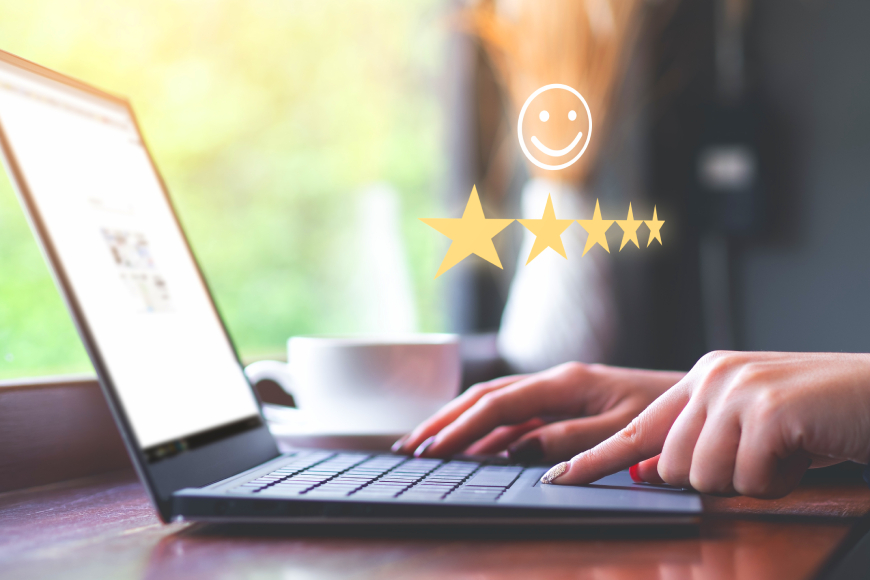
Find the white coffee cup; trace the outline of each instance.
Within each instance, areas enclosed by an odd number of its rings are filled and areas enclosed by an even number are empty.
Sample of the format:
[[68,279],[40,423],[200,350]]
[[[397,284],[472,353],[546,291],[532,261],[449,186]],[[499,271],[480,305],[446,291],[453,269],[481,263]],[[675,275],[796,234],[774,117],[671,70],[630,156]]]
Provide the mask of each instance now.
[[253,385],[265,379],[274,381],[293,397],[306,422],[316,431],[343,433],[405,433],[432,414],[458,394],[461,376],[458,335],[448,334],[412,334],[399,336],[296,336],[288,340],[288,364],[277,361],[259,361],[248,366],[245,371]]

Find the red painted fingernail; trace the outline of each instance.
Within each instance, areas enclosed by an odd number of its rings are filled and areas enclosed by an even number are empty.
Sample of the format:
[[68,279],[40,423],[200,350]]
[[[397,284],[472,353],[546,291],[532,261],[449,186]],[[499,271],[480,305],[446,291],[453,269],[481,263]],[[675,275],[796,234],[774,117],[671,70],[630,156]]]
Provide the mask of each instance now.
[[633,464],[629,469],[629,473],[632,480],[636,483],[642,483],[643,481],[639,475],[639,464]]

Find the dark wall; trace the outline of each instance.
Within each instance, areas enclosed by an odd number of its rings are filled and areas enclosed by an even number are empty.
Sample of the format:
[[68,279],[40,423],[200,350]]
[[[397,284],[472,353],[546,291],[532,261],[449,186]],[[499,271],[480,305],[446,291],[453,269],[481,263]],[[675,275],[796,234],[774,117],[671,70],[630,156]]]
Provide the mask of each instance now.
[[870,351],[870,33],[870,3],[865,0],[766,0],[755,2],[748,53],[757,92],[776,119],[770,141],[781,143],[781,152],[771,152],[766,169],[773,179],[768,198],[772,232],[766,238],[737,245],[733,265],[739,344],[742,348],[811,351]]
[[[758,141],[765,213],[760,229],[750,235],[730,233],[728,239],[733,347],[747,350],[870,351],[870,138],[870,3],[865,0],[756,0],[745,39],[748,97],[758,108]],[[671,246],[652,264],[651,307],[654,320],[649,338],[653,349],[651,367],[687,368],[710,347],[700,282],[703,254],[698,250],[706,232],[693,183],[697,151],[703,141],[705,112],[716,98],[714,43],[714,0],[684,1],[654,42],[651,89],[656,96],[649,135],[652,197],[673,208],[668,231]]]

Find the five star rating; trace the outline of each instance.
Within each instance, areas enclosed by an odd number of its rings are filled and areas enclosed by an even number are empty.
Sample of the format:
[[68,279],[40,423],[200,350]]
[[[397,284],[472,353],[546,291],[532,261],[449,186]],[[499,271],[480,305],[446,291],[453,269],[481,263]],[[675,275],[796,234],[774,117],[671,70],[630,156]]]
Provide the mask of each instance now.
[[[474,254],[502,269],[492,238],[516,220],[510,219],[489,219],[485,218],[477,190],[473,188],[462,217],[455,219],[420,219],[425,223],[451,239],[452,243],[435,277],[437,278],[467,257]],[[636,220],[630,203],[626,220],[606,220],[602,218],[597,199],[592,219],[576,220],[588,233],[583,256],[597,244],[610,253],[605,233],[615,222],[623,231],[620,251],[630,242],[639,248],[638,229],[643,223],[649,229],[648,246],[655,240],[662,245],[661,232],[665,220],[659,220],[655,207],[651,220]],[[557,219],[551,198],[549,195],[541,219],[516,219],[535,236],[535,241],[526,263],[528,264],[549,247],[567,260],[568,257],[560,236],[576,221],[571,219]]]

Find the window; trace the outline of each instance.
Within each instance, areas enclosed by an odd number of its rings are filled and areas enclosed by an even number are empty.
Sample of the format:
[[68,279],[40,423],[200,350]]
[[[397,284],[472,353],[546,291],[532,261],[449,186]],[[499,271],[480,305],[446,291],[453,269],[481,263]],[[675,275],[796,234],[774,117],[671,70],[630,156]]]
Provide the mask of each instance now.
[[[431,280],[440,260],[442,241],[416,219],[439,214],[440,177],[444,174],[442,80],[449,20],[444,0],[409,2],[390,0],[197,0],[181,3],[170,0],[137,0],[119,4],[88,0],[71,5],[60,0],[32,0],[26,3],[0,5],[0,33],[6,50],[131,98],[150,146],[236,345],[245,359],[280,356],[287,336],[305,333],[442,330],[444,322],[440,300],[446,282]],[[4,174],[0,188],[0,378],[83,372],[91,368]]]

